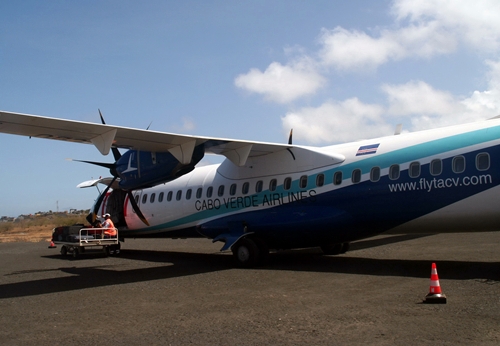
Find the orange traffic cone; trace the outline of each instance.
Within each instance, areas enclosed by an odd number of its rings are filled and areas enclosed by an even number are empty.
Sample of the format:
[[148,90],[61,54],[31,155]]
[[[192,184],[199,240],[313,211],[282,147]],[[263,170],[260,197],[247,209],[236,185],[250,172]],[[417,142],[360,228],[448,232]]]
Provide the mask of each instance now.
[[442,304],[446,304],[446,296],[442,293],[439,281],[436,265],[435,263],[432,263],[431,271],[430,286],[430,290],[426,297],[425,298],[424,303]]
[[56,248],[56,247],[53,241],[51,239],[50,246],[49,244],[48,248]]

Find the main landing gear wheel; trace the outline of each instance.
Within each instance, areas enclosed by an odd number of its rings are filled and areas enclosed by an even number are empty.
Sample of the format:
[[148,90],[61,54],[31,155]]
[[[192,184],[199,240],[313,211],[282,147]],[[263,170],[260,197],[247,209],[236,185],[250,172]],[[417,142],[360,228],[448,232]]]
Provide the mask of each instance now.
[[350,247],[350,243],[337,243],[339,244],[335,244],[325,245],[321,246],[321,249],[325,255],[337,255],[346,253],[349,249]]
[[245,267],[250,267],[256,264],[259,258],[259,249],[256,243],[251,239],[247,238],[243,238],[238,241],[234,246],[233,244],[232,250],[234,257],[240,266]]

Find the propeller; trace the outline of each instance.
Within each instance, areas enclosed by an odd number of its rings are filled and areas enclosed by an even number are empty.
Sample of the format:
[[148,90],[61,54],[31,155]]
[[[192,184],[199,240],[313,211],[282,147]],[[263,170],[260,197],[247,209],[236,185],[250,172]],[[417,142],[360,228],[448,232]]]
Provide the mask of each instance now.
[[[75,161],[82,162],[91,164],[103,167],[108,168],[113,176],[112,180],[100,195],[95,204],[92,212],[87,216],[87,220],[91,223],[94,223],[98,215],[98,212],[105,197],[108,191],[119,176],[116,170],[116,162],[120,159],[122,155],[116,147],[111,148],[115,161],[115,163],[106,163],[90,161],[82,160],[72,160]],[[129,198],[132,207],[137,216],[140,218],[143,223],[149,226],[149,223],[141,211],[131,191],[127,190],[126,192]],[[102,124],[106,125],[105,121],[99,108],[98,109]]]

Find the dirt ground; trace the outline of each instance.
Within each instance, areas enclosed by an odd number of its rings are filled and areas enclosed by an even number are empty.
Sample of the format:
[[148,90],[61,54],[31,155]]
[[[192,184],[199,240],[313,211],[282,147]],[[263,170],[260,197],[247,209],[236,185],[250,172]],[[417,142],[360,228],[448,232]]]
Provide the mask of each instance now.
[[[169,240],[125,240],[120,257],[104,257],[103,252],[87,253],[78,260],[60,256],[59,249],[47,249],[48,242],[16,242],[0,244],[0,345],[122,344],[209,345],[359,345],[363,344],[384,345],[448,345],[463,344],[500,345],[500,232],[492,233],[403,236],[399,235],[383,236],[353,243],[349,252],[339,256],[322,256],[316,249],[271,253],[269,264],[255,269],[235,269],[230,253],[219,253],[220,243],[213,244],[205,239]],[[438,305],[421,304],[429,290],[431,262],[436,262],[442,290],[448,297],[448,304]]]
[[5,231],[0,232],[0,243],[15,242],[31,242],[50,241],[52,233],[53,228],[57,227],[56,224],[52,225],[34,226],[27,229],[23,227],[16,226],[13,224],[14,226]]

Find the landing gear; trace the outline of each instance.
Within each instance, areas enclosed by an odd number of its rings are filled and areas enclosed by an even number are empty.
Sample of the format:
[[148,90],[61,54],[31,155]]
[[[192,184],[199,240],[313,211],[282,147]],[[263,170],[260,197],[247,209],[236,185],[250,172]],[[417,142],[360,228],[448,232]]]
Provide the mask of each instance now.
[[321,249],[325,255],[337,255],[346,253],[349,249],[350,247],[350,243],[339,243],[335,244],[325,245],[321,246]]
[[249,238],[243,238],[238,241],[232,248],[233,255],[239,265],[243,267],[251,267],[257,264],[260,264],[267,260],[269,253],[269,249],[266,243],[262,240],[257,238],[253,239]]

